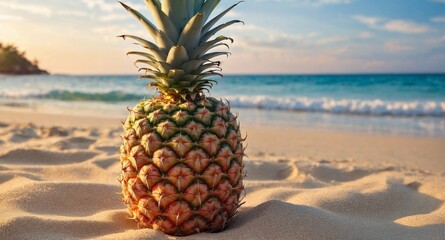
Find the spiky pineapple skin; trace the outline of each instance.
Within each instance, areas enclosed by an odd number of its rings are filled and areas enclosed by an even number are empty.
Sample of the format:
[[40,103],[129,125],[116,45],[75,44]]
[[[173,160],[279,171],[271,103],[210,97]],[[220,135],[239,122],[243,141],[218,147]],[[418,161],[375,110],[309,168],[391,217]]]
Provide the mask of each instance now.
[[243,161],[244,151],[240,129],[235,116],[230,111],[230,106],[213,98],[206,98],[198,101],[181,103],[169,102],[159,98],[154,98],[149,100],[140,101],[130,113],[124,125],[123,141],[120,147],[120,159],[122,171],[119,179],[121,183],[123,200],[128,206],[129,211],[140,227],[158,229],[170,235],[188,235],[200,232],[212,232],[222,230],[234,215],[241,204],[240,199],[244,189],[243,182]]

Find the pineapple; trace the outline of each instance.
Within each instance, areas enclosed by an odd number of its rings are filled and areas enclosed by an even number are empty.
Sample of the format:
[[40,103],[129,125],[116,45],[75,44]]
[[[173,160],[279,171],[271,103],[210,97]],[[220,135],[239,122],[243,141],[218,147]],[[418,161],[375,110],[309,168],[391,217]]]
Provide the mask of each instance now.
[[243,179],[243,164],[244,148],[237,117],[230,112],[230,104],[205,95],[215,82],[211,77],[221,75],[220,62],[211,60],[216,57],[230,54],[224,51],[208,52],[217,47],[228,46],[227,42],[234,40],[224,36],[212,37],[223,28],[242,21],[234,20],[214,27],[219,20],[239,3],[233,5],[209,21],[209,16],[221,0],[162,0],[144,0],[152,14],[157,27],[140,13],[121,2],[122,6],[142,23],[154,40],[154,42],[132,35],[123,35],[119,37],[135,40],[146,51],[134,51],[127,53],[141,57],[134,63],[145,65],[139,69],[145,72],[142,78],[151,79],[149,86],[156,88],[160,95],[139,102],[130,113],[123,125],[123,141],[120,147],[120,161],[122,170],[119,180],[122,186],[123,201],[127,204],[129,211],[140,227],[158,229],[170,235],[188,235],[196,233],[221,231],[234,216],[241,204],[241,196],[244,192]]

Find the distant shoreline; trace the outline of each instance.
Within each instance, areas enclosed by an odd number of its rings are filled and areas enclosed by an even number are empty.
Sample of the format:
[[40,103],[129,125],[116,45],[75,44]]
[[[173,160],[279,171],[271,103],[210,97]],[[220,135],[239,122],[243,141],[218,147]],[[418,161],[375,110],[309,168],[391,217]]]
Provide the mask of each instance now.
[[[445,75],[445,72],[441,73],[436,73],[434,72],[430,73],[427,72],[423,73],[227,73],[222,75],[227,76],[383,76],[400,75],[404,76],[405,75]],[[117,73],[113,74],[99,73],[84,74],[80,73],[76,74],[66,73],[55,73],[49,75],[62,76],[80,76],[84,77],[93,76],[102,76],[106,77],[109,76],[111,77],[118,76],[116,77],[127,76],[137,77],[141,75],[131,73],[126,74],[124,73]]]
[[19,76],[36,75],[53,75],[48,72],[44,70],[42,70],[38,72],[34,72],[18,73],[6,73],[0,72],[0,76]]
[[32,61],[28,60],[24,51],[20,51],[17,47],[12,44],[2,44],[0,41],[0,74],[15,75],[21,75],[44,74],[48,74],[48,71],[40,69],[38,62],[36,59]]

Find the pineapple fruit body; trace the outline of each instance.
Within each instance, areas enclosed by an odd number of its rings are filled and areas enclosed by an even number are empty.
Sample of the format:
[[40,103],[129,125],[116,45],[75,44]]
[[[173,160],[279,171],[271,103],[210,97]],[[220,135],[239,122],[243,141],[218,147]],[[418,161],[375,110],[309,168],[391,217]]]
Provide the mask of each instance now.
[[123,141],[120,147],[120,160],[122,167],[120,179],[122,190],[123,199],[132,215],[141,227],[159,229],[168,234],[175,235],[188,235],[200,232],[212,232],[222,230],[237,211],[244,188],[243,183],[243,161],[244,151],[239,126],[235,117],[230,111],[230,105],[210,97],[191,102],[181,102],[169,101],[158,97],[148,100],[140,101],[131,112],[124,124]]
[[214,37],[220,30],[242,21],[234,20],[218,25],[218,21],[241,2],[236,3],[211,18],[212,12],[222,0],[143,0],[155,20],[155,24],[138,11],[123,3],[121,5],[145,27],[151,39],[126,34],[119,37],[136,41],[141,50],[126,53],[140,58],[134,63],[144,74],[141,78],[150,79],[149,86],[157,90],[160,95],[138,103],[124,124],[123,140],[120,150],[120,159],[122,170],[120,178],[123,198],[132,216],[141,227],[157,229],[172,235],[188,235],[200,232],[212,232],[222,230],[234,215],[241,204],[240,199],[243,192],[243,141],[236,118],[230,111],[230,105],[205,95],[216,82],[213,77],[221,77],[221,62],[212,59],[230,54],[222,49],[230,47],[226,42],[233,42],[232,38],[221,35]]

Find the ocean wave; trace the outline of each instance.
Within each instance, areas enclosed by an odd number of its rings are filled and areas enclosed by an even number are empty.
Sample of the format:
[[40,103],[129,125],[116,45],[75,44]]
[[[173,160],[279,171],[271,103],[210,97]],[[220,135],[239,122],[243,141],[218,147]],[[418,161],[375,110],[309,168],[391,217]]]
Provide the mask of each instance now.
[[[341,114],[352,114],[382,116],[430,116],[445,117],[445,102],[441,101],[388,101],[376,99],[372,100],[347,99],[319,98],[295,97],[252,96],[230,96],[226,98],[230,101],[232,107],[257,109],[295,111],[314,112],[321,112]],[[46,99],[66,101],[105,102],[115,103],[133,101],[138,101],[144,98],[145,95],[128,93],[121,91],[112,91],[100,93],[90,93],[82,91],[52,90],[48,92],[36,91],[22,91],[15,92],[0,92],[0,98],[9,99]]]
[[327,98],[320,98],[316,99],[312,98],[284,98],[264,96],[242,96],[238,97],[227,97],[233,107],[277,110],[298,111],[321,112],[344,114],[372,115],[381,116],[385,115],[396,116],[445,116],[445,102],[429,101],[383,101],[378,99],[374,100],[363,100],[345,99],[339,100]]
[[138,100],[144,98],[144,96],[136,94],[125,93],[121,91],[113,91],[102,93],[92,93],[62,90],[54,90],[49,92],[35,91],[6,92],[0,93],[0,98],[13,99],[49,99],[67,101],[89,101],[112,102],[118,102]]

